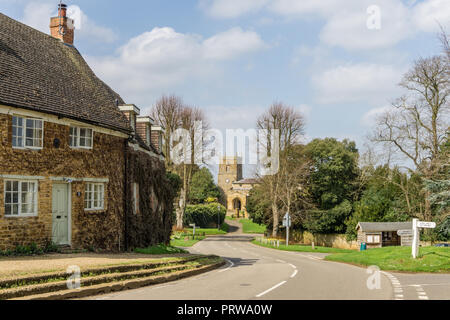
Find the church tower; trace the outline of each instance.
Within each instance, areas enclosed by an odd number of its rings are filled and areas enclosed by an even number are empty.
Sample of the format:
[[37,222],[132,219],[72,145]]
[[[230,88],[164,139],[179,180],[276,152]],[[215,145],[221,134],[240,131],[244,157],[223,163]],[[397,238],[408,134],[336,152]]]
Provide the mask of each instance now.
[[242,180],[243,172],[243,168],[241,159],[237,157],[224,157],[221,161],[219,167],[218,184],[223,191],[226,196],[232,189],[233,187],[233,182],[236,182]]

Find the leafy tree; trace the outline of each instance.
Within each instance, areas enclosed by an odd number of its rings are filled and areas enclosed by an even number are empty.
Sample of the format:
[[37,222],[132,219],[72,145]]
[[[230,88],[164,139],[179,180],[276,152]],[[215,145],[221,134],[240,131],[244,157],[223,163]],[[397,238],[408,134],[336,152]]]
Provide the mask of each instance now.
[[215,183],[212,175],[208,168],[204,167],[199,170],[193,175],[190,188],[189,197],[190,202],[194,204],[198,204],[207,202],[208,198],[218,199],[220,195],[220,192],[218,187]]
[[257,184],[250,192],[247,200],[247,204],[246,208],[250,218],[256,223],[261,224],[272,225],[270,224],[271,216],[270,218],[271,212],[271,204],[269,200],[266,196],[262,186]]
[[352,200],[353,193],[355,190],[355,181],[359,174],[358,163],[358,151],[354,142],[346,140],[340,142],[333,138],[324,139],[317,139],[313,141],[306,146],[306,153],[311,160],[310,187],[311,195],[319,210],[329,210],[340,204],[345,200]]
[[373,170],[363,192],[360,200],[354,203],[354,214],[346,221],[347,227],[347,236],[350,241],[356,239],[356,227],[359,222],[389,222],[406,221],[410,219],[407,213],[407,206],[404,199],[402,191],[398,184],[400,180],[409,179],[406,175],[401,173],[398,168],[392,170],[387,166],[381,166]]
[[174,198],[178,195],[181,188],[182,182],[181,177],[175,173],[168,171],[166,174],[166,176],[168,180],[171,187],[172,193],[173,191],[173,196]]
[[328,138],[324,139],[316,139],[307,145],[305,151],[310,161],[308,193],[311,197],[315,209],[310,210],[306,210],[304,227],[314,233],[340,233],[345,232],[345,221],[352,215],[352,202],[356,189],[356,181],[359,175],[358,162],[359,155],[354,142],[346,140],[340,142],[333,138]]
[[445,180],[425,180],[425,188],[428,192],[429,196],[428,200],[430,204],[434,217],[434,221],[438,222],[438,227],[433,231],[431,236],[433,240],[446,241],[450,239],[450,179]]
[[311,210],[308,215],[305,224],[306,229],[314,234],[315,233],[327,234],[328,233],[345,233],[345,222],[347,218],[351,215],[352,211],[352,203],[348,200],[344,200],[343,202],[333,208],[329,210]]

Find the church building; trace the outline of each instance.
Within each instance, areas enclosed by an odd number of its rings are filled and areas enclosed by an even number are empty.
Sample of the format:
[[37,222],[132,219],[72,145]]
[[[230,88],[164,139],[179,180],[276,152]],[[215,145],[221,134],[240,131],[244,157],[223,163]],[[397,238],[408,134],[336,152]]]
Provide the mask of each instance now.
[[224,157],[219,166],[218,185],[223,193],[226,204],[228,216],[243,217],[248,218],[248,213],[246,207],[249,194],[253,187],[258,183],[257,179],[243,179],[243,170],[242,159],[238,157]]

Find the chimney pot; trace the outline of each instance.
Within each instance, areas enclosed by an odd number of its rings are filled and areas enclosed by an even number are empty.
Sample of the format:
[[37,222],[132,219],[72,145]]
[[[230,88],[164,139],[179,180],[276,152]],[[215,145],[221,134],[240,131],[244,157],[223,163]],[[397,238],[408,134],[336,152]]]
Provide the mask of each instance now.
[[67,5],[62,3],[58,5],[58,11],[59,17],[66,17],[67,15]]
[[74,41],[74,20],[67,18],[67,5],[62,3],[58,4],[58,16],[50,18],[50,32],[52,37],[59,39],[66,44],[73,45]]

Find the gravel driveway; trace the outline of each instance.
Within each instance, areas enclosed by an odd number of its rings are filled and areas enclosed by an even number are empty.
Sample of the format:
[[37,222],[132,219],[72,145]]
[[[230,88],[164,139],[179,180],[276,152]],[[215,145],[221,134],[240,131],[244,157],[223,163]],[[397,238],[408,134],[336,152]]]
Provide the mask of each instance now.
[[54,254],[31,257],[0,258],[0,279],[4,278],[41,273],[46,273],[60,271],[64,271],[70,266],[79,266],[83,271],[83,268],[101,266],[117,265],[133,263],[141,263],[165,259],[171,259],[186,256],[186,254],[170,255],[148,255],[132,253],[116,254],[105,254],[83,253],[81,254]]

